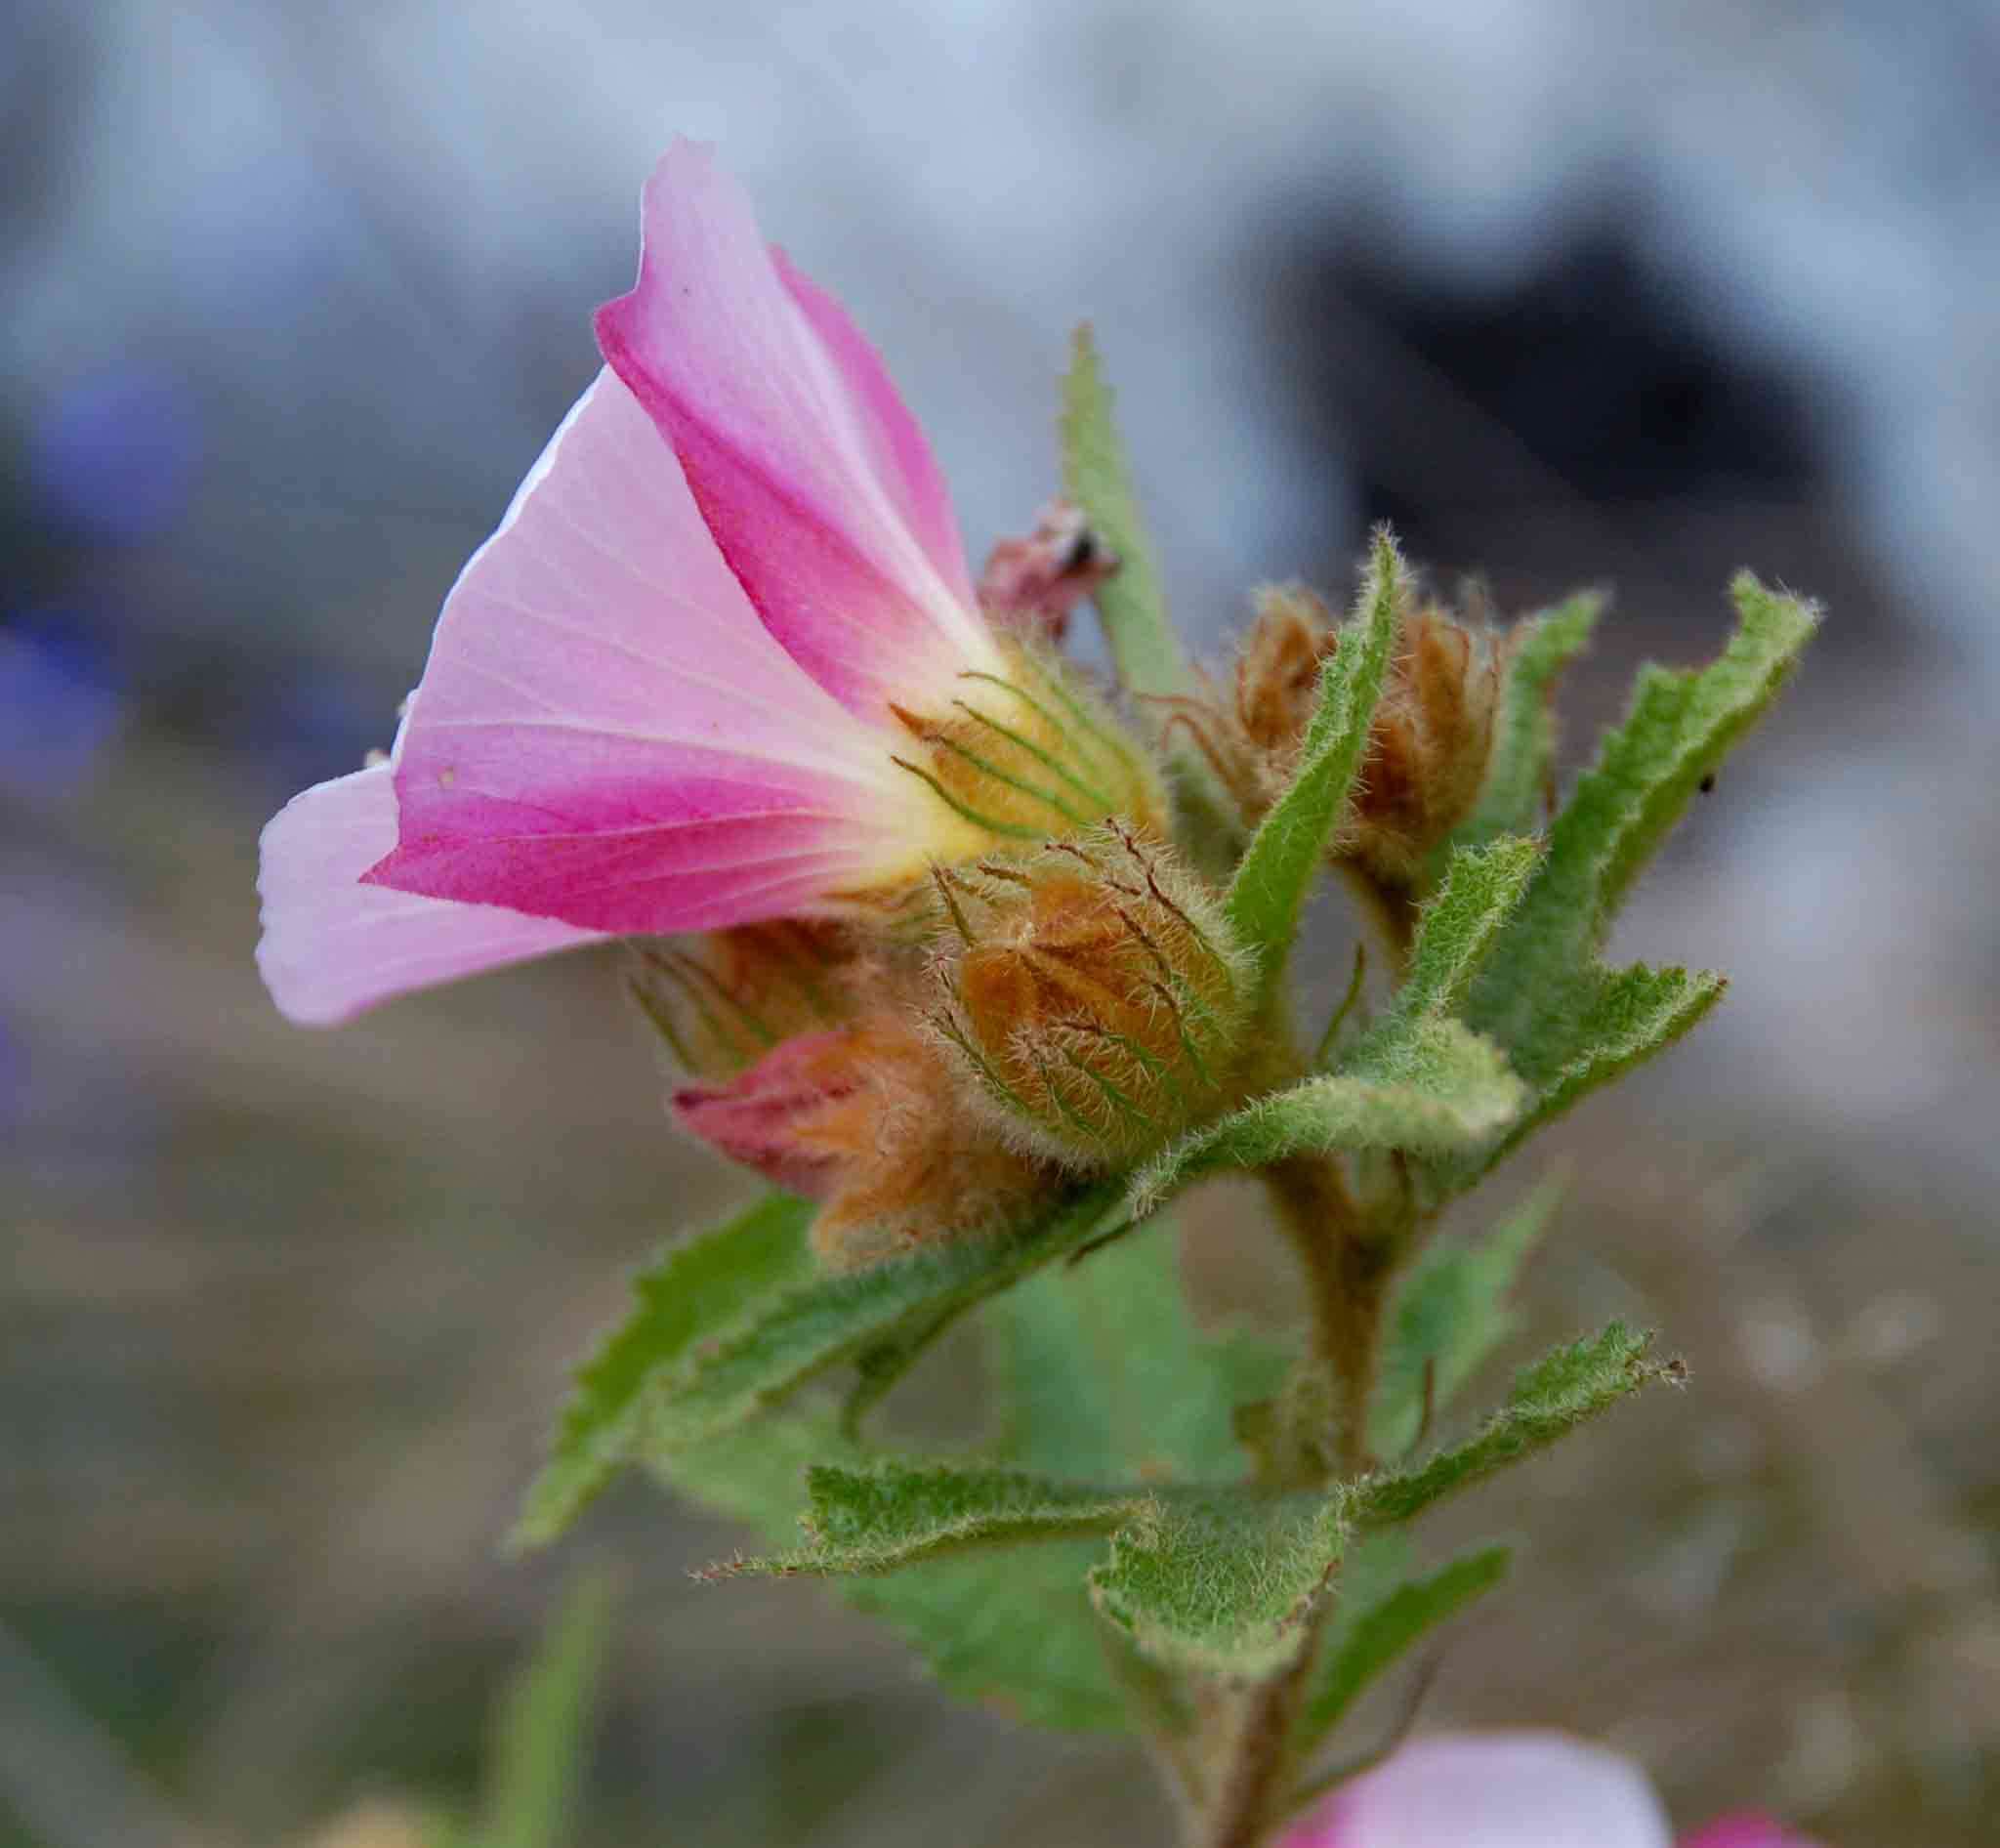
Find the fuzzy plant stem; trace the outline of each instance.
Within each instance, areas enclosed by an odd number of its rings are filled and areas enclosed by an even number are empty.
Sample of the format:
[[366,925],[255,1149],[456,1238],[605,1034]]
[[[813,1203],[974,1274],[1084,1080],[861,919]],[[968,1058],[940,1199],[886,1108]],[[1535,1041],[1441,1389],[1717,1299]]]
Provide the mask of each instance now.
[[[1277,1217],[1304,1272],[1312,1316],[1312,1349],[1331,1388],[1331,1425],[1319,1441],[1299,1446],[1302,1454],[1317,1456],[1316,1484],[1358,1476],[1373,1466],[1367,1439],[1368,1411],[1376,1377],[1385,1301],[1400,1240],[1379,1229],[1357,1208],[1337,1160],[1302,1155],[1274,1165],[1263,1174]],[[1304,1617],[1297,1653],[1277,1673],[1245,1689],[1228,1710],[1229,1725],[1210,1783],[1214,1795],[1196,1839],[1203,1848],[1257,1848],[1284,1809],[1291,1739],[1335,1595],[1331,1575]]]
[[1332,1393],[1332,1426],[1323,1449],[1331,1473],[1344,1478],[1363,1474],[1372,1464],[1367,1443],[1367,1417],[1379,1358],[1384,1305],[1400,1241],[1373,1225],[1354,1203],[1338,1161],[1327,1156],[1295,1156],[1266,1170],[1263,1177],[1283,1230],[1298,1258],[1307,1283],[1313,1356],[1325,1370]]
[[1232,1730],[1226,1742],[1225,1762],[1216,1783],[1216,1797],[1197,1839],[1203,1848],[1259,1848],[1271,1823],[1281,1814],[1290,1760],[1290,1741],[1331,1601],[1331,1580],[1306,1617],[1298,1654],[1273,1676],[1249,1688],[1235,1705]]

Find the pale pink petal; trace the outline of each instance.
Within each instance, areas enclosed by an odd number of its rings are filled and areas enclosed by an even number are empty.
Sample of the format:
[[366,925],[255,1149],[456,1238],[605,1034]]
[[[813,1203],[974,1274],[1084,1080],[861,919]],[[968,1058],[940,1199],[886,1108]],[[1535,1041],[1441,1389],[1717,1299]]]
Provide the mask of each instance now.
[[716,540],[771,632],[819,684],[872,722],[892,699],[917,703],[968,665],[991,669],[992,641],[978,613],[946,495],[923,441],[874,356],[832,301],[790,272],[761,239],[747,196],[702,147],[680,141],[665,154],[645,189],[643,253],[637,287],[598,312],[600,348],[674,446]]
[[332,1026],[396,995],[599,940],[595,933],[491,906],[452,903],[361,883],[361,874],[396,843],[397,817],[391,769],[385,764],[312,787],[293,799],[263,830],[259,883],[263,928],[256,960],[279,1010],[299,1025]]
[[429,662],[396,748],[399,843],[368,875],[372,882],[431,897],[491,903],[605,932],[655,933],[706,929],[808,909],[832,890],[863,885],[910,857],[911,779],[894,769],[883,741],[818,688],[769,635],[715,548],[670,449],[629,391],[606,370],[579,400],[526,480],[499,529],[469,563],[443,606]]
[[1640,1769],[1621,1756],[1563,1735],[1523,1731],[1504,1734],[1441,1736],[1405,1745],[1384,1764],[1341,1786],[1323,1809],[1285,1837],[1282,1848],[1670,1848],[1670,1830],[1659,1802]]
[[1744,1812],[1719,1819],[1705,1827],[1681,1838],[1678,1848],[1817,1848],[1817,1844],[1785,1828],[1764,1814]]

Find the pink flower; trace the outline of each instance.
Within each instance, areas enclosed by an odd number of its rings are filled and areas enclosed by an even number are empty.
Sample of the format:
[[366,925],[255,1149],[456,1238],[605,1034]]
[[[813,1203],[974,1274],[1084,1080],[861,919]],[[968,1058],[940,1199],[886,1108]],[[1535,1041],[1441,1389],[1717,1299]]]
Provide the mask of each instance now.
[[1680,1840],[1679,1848],[1815,1848],[1815,1843],[1783,1827],[1761,1813],[1741,1812],[1721,1819]]
[[[1479,1735],[1443,1735],[1407,1744],[1382,1764],[1343,1785],[1321,1808],[1283,1838],[1281,1848],[1670,1848],[1672,1834],[1664,1810],[1642,1770],[1621,1755],[1560,1733],[1523,1731]],[[1814,1848],[1765,1819],[1744,1815],[1682,1839],[1678,1848]]]
[[838,306],[761,240],[746,197],[699,147],[674,145],[646,188],[639,285],[597,316],[606,365],[572,409],[444,602],[427,666],[387,763],[308,789],[271,820],[263,837],[261,970],[280,1008],[296,1021],[330,1025],[399,992],[616,934],[698,931],[824,908],[909,882],[931,859],[958,860],[991,846],[988,818],[921,767],[925,726],[949,717],[972,686],[1008,703],[1023,668],[980,616],[942,477],[877,357]]

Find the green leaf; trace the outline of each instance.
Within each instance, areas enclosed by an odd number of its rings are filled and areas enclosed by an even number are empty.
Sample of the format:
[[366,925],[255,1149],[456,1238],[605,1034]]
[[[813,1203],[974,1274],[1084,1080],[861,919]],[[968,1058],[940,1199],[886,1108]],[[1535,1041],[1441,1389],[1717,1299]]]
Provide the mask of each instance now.
[[1511,1548],[1498,1544],[1463,1554],[1431,1575],[1403,1582],[1376,1597],[1344,1584],[1334,1625],[1294,1733],[1294,1753],[1303,1758],[1335,1727],[1369,1685],[1428,1634],[1500,1582],[1511,1565]]
[[1344,1494],[1272,1495],[1236,1490],[1192,1496],[1161,1497],[1113,1535],[1109,1559],[1091,1574],[1091,1592],[1100,1611],[1126,1629],[1144,1652],[1168,1664],[1198,1671],[1245,1676],[1267,1675],[1290,1659],[1305,1640],[1302,1623],[1312,1599],[1339,1562],[1349,1526]]
[[1141,1218],[1197,1176],[1221,1168],[1256,1168],[1301,1153],[1392,1149],[1426,1156],[1463,1155],[1483,1149],[1515,1120],[1528,1097],[1495,1046],[1453,1020],[1428,1014],[1390,1020],[1356,1043],[1336,1073],[1315,1077],[1260,1099],[1175,1143],[1142,1166],[1129,1183],[1128,1211]]
[[1318,705],[1308,728],[1292,782],[1263,819],[1237,867],[1227,898],[1227,912],[1240,940],[1258,955],[1265,992],[1275,990],[1309,891],[1322,870],[1328,846],[1339,825],[1365,749],[1370,724],[1383,688],[1403,593],[1403,567],[1387,528],[1378,531],[1353,622],[1342,631],[1337,650],[1321,670]]
[[1080,1481],[1220,1481],[1242,1473],[1245,1459],[1234,1436],[1233,1407],[1277,1392],[1292,1362],[1287,1347],[1244,1331],[1206,1336],[1194,1326],[1180,1281],[1177,1243],[1170,1227],[1152,1227],[1144,1238],[1125,1239],[1074,1266],[1054,1266],[994,1302],[985,1313],[993,1336],[995,1399],[1006,1408],[1001,1455],[1017,1467]]
[[646,1393],[666,1372],[685,1362],[698,1340],[717,1337],[741,1321],[756,1301],[813,1274],[806,1237],[814,1208],[808,1202],[773,1194],[714,1231],[672,1244],[634,1279],[635,1309],[580,1370],[549,1461],[529,1491],[513,1540],[520,1546],[541,1545],[559,1536],[618,1468],[631,1460],[639,1441]]
[[1544,860],[1473,987],[1464,1012],[1471,1026],[1495,1039],[1535,1098],[1507,1141],[1452,1167],[1450,1184],[1463,1187],[1526,1135],[1596,1088],[1671,1043],[1715,1003],[1725,986],[1718,976],[1640,967],[1612,972],[1597,959],[1618,906],[1679,816],[1728,750],[1769,706],[1794,668],[1819,618],[1813,607],[1769,592],[1746,572],[1731,584],[1739,625],[1721,657],[1699,672],[1645,668],[1624,724],[1605,737],[1598,758],[1550,830]]
[[1074,332],[1071,366],[1063,381],[1061,425],[1064,484],[1069,497],[1081,507],[1092,528],[1119,559],[1119,567],[1098,590],[1096,599],[1120,682],[1129,693],[1142,698],[1185,695],[1192,690],[1188,664],[1168,616],[1153,549],[1134,491],[1126,453],[1113,418],[1113,395],[1104,378],[1089,323]]
[[1635,964],[1616,970],[1595,966],[1573,991],[1573,1024],[1567,1034],[1568,1058],[1544,1074],[1532,1104],[1489,1157],[1494,1161],[1591,1092],[1626,1072],[1679,1039],[1718,1003],[1728,988],[1727,979],[1717,973]]
[[[931,1558],[889,1576],[842,1579],[833,1586],[845,1602],[890,1625],[917,1650],[941,1685],[962,1699],[993,1704],[1026,1723],[1062,1730],[1114,1732],[1129,1727],[1126,1706],[1084,1589],[1087,1573],[1102,1553],[1102,1540],[1085,1538],[987,1553],[969,1552]],[[819,1462],[864,1467],[867,1460],[830,1416],[790,1409],[761,1418],[756,1424],[653,1459],[653,1467],[671,1485],[754,1527],[776,1548],[795,1543],[808,1468]]]
[[1560,1185],[1546,1182],[1497,1227],[1476,1242],[1434,1240],[1424,1248],[1398,1289],[1382,1361],[1370,1427],[1370,1443],[1378,1455],[1397,1456],[1415,1442],[1423,1421],[1427,1373],[1435,1409],[1447,1404],[1517,1323],[1507,1300],[1524,1260],[1545,1232],[1561,1196]]
[[1145,1488],[1095,1488],[1009,1470],[887,1462],[864,1470],[813,1465],[807,1473],[809,1507],[801,1519],[808,1544],[774,1558],[732,1562],[720,1575],[877,1575],[954,1551],[1108,1532],[1151,1500]]
[[1769,593],[1745,572],[1732,585],[1740,624],[1720,658],[1701,671],[1642,670],[1627,720],[1604,738],[1597,763],[1582,778],[1550,831],[1546,859],[1474,992],[1470,1021],[1502,1040],[1531,1082],[1544,1082],[1577,1055],[1575,1001],[1567,992],[1588,968],[1631,885],[1708,776],[1782,689],[1819,618],[1812,607]]
[[575,1839],[576,1811],[595,1693],[608,1637],[613,1597],[607,1580],[594,1576],[575,1585],[534,1661],[515,1683],[501,1707],[481,1824],[476,1838],[480,1848],[562,1848]]
[[1573,854],[1590,842],[1601,869],[1596,881],[1599,930],[1606,930],[1623,900],[1705,778],[1770,705],[1793,673],[1820,619],[1815,606],[1768,591],[1753,574],[1743,570],[1729,586],[1740,625],[1721,657],[1701,673],[1643,673],[1632,717],[1604,747],[1595,771],[1580,783],[1551,845]]
[[938,1682],[960,1698],[992,1705],[1023,1723],[1065,1731],[1119,1732],[1131,1729],[1126,1702],[1107,1657],[1107,1642],[1084,1593],[1087,1575],[1104,1543],[1096,1537],[995,1552],[938,1558],[887,1576],[841,1581],[842,1598],[898,1630],[919,1650]]
[[[1172,1236],[1157,1229],[1107,1246],[1077,1265],[1052,1265],[986,1306],[995,1353],[995,1397],[1005,1406],[1000,1457],[1020,1471],[1077,1482],[1222,1478],[1244,1466],[1231,1430],[1232,1406],[1275,1391],[1290,1358],[1276,1345],[1240,1334],[1204,1337],[1188,1315]],[[1106,1653],[1115,1640],[1089,1603],[1085,1580],[1103,1555],[1102,1540],[1063,1538],[1000,1550],[935,1553],[889,1575],[838,1580],[840,1596],[894,1627],[918,1649],[942,1685],[961,1697],[999,1705],[1026,1722],[1067,1730],[1121,1731],[1130,1725],[1120,1680]],[[787,1410],[697,1445],[655,1456],[655,1466],[674,1485],[753,1525],[778,1549],[796,1545],[808,1469],[816,1463],[867,1470],[871,1462],[828,1415]]]
[[757,1414],[830,1366],[890,1345],[899,1347],[898,1365],[912,1359],[917,1336],[933,1337],[960,1313],[1082,1246],[1104,1232],[1116,1206],[1116,1184],[1102,1183],[1073,1194],[1040,1226],[943,1244],[852,1274],[812,1277],[761,1297],[739,1320],[689,1349],[677,1366],[655,1380],[641,1404],[634,1449],[672,1449],[714,1436]]
[[1501,833],[1538,832],[1554,770],[1557,736],[1552,697],[1564,667],[1587,644],[1604,606],[1603,594],[1588,590],[1572,596],[1556,609],[1523,620],[1510,634],[1492,757],[1475,813],[1454,837],[1460,844],[1478,844]]
[[1355,1520],[1372,1526],[1408,1522],[1437,1500],[1471,1486],[1544,1448],[1579,1424],[1654,1381],[1682,1379],[1680,1364],[1649,1360],[1650,1338],[1614,1322],[1598,1336],[1553,1351],[1521,1374],[1505,1404],[1465,1443],[1436,1451],[1420,1465],[1369,1478],[1355,1488]]
[[1396,1011],[1406,1015],[1454,1013],[1461,1005],[1508,921],[1524,897],[1541,856],[1537,843],[1524,837],[1501,836],[1479,846],[1457,848],[1451,853],[1441,884],[1421,911],[1411,951],[1408,972],[1395,998]]

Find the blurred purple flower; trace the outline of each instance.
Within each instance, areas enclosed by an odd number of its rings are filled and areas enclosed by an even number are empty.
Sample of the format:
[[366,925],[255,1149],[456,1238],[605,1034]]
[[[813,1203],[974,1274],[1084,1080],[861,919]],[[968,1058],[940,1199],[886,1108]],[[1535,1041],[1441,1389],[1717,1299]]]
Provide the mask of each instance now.
[[196,419],[186,392],[169,380],[142,370],[125,370],[85,380],[55,396],[43,408],[29,439],[29,470],[38,502],[46,514],[105,541],[129,543],[157,535],[179,516],[188,497],[197,452]]
[[124,722],[125,700],[111,665],[90,629],[69,610],[53,608],[28,613],[0,625],[0,789],[20,797],[66,797],[94,767]]

